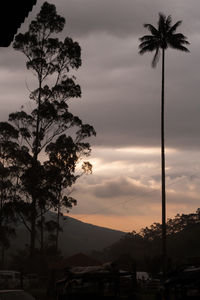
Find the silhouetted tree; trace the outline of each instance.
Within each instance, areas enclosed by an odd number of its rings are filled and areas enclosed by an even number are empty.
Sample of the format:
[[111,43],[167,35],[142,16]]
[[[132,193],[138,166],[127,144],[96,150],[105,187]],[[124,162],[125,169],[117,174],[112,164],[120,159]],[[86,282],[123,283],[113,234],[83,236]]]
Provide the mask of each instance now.
[[[82,157],[89,155],[91,151],[89,143],[83,142],[84,138],[84,135],[81,131],[76,137],[75,141],[71,136],[61,135],[57,138],[55,142],[50,143],[45,150],[48,156],[48,160],[44,162],[44,165],[49,178],[47,182],[51,182],[51,186],[53,187],[56,194],[55,197],[54,207],[57,211],[57,225],[55,242],[55,246],[56,252],[58,249],[58,243],[60,227],[60,222],[61,208],[64,207],[68,213],[71,207],[77,204],[77,200],[70,196],[71,192],[69,189],[75,182],[83,173],[92,173],[92,165],[88,162],[84,162],[82,166],[83,172],[80,174],[75,174],[76,165]],[[83,126],[81,130],[84,130],[84,126]],[[87,132],[87,127],[85,129]]]
[[[96,134],[93,127],[88,124],[84,124],[78,117],[69,112],[68,105],[68,101],[72,98],[76,98],[81,96],[81,88],[75,81],[75,77],[69,72],[73,69],[78,69],[81,65],[81,49],[78,43],[68,37],[61,41],[54,36],[64,29],[65,19],[57,14],[55,6],[45,2],[35,20],[31,22],[29,29],[26,33],[17,35],[13,45],[14,49],[21,51],[28,59],[26,64],[27,68],[33,72],[37,80],[37,88],[30,94],[30,98],[34,105],[34,109],[29,113],[23,110],[10,114],[9,119],[18,131],[20,137],[29,148],[31,157],[31,162],[29,167],[21,178],[26,195],[29,204],[24,206],[28,208],[30,224],[30,250],[32,257],[34,253],[36,234],[36,220],[38,217],[38,210],[42,216],[46,205],[54,207],[51,201],[47,203],[48,198],[46,194],[51,189],[48,184],[46,171],[43,165],[40,161],[39,155],[44,154],[45,147],[54,142],[56,138],[62,135],[67,139],[66,132],[73,128],[70,132],[74,137],[73,142],[75,146],[81,140]],[[90,151],[90,146],[85,144],[86,152]],[[55,192],[51,191],[52,196]]]
[[153,224],[149,226],[151,227],[146,227],[142,229],[141,228],[140,235],[145,239],[151,241],[153,241],[161,239],[162,233],[162,227],[160,223],[153,223]]
[[10,243],[10,238],[15,235],[14,223],[15,219],[15,212],[14,205],[15,201],[19,199],[17,188],[18,183],[17,179],[20,171],[16,162],[19,162],[21,155],[19,155],[23,150],[23,148],[20,148],[17,142],[18,135],[18,131],[11,125],[6,122],[0,122],[0,235],[1,257],[1,264],[4,265],[4,257],[5,249],[9,247]]
[[155,54],[152,61],[152,67],[156,67],[161,51],[162,55],[162,77],[161,100],[161,154],[162,176],[162,242],[163,264],[163,273],[165,277],[166,253],[166,202],[165,179],[165,145],[164,122],[164,103],[165,71],[165,52],[168,47],[182,51],[189,52],[189,50],[184,46],[189,44],[186,37],[180,33],[176,33],[177,28],[181,25],[182,21],[179,21],[172,25],[171,15],[167,17],[161,13],[159,15],[158,26],[157,28],[150,24],[144,24],[144,27],[150,31],[151,35],[146,35],[140,38],[139,53],[142,54],[155,51]]

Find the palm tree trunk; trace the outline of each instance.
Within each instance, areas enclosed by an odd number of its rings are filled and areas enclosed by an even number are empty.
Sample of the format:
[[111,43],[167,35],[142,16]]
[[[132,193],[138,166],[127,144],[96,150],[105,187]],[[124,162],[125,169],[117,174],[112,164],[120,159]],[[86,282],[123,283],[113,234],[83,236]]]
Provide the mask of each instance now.
[[162,188],[162,251],[163,277],[165,280],[166,274],[166,226],[166,200],[165,181],[165,140],[164,115],[165,117],[164,110],[164,93],[165,65],[165,49],[162,49],[162,80],[161,99],[161,168]]

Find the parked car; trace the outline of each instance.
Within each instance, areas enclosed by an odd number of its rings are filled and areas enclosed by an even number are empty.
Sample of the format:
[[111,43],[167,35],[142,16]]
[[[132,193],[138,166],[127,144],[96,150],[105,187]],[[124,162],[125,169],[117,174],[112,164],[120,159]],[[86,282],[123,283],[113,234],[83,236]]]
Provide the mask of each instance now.
[[33,296],[26,292],[22,290],[0,290],[0,300],[36,300]]
[[20,288],[21,280],[21,273],[17,271],[7,270],[0,270],[0,288],[5,289],[13,289]]

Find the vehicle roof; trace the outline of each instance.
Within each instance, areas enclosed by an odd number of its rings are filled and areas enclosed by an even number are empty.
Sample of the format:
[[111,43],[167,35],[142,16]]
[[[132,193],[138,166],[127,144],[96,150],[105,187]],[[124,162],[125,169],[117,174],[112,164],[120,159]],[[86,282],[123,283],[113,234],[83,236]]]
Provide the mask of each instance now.
[[6,273],[4,272],[9,273],[21,273],[19,271],[11,270],[0,270],[0,273]]
[[22,292],[20,291],[24,292],[24,290],[14,289],[11,289],[7,290],[0,290],[0,294],[2,292],[17,292],[15,291],[20,292]]

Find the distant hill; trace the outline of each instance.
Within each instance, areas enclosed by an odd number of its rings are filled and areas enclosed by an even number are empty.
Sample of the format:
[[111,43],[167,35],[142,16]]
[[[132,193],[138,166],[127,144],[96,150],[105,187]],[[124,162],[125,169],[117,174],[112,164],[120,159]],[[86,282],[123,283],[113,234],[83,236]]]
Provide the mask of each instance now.
[[124,232],[110,229],[82,222],[70,217],[66,217],[66,221],[62,221],[61,226],[63,227],[63,231],[60,235],[60,243],[63,254],[64,253],[72,254],[78,252],[87,252],[93,250],[101,250],[109,246],[119,240],[119,239],[126,234]]
[[[116,242],[126,234],[124,232],[89,224],[68,216],[63,217],[65,218],[61,218],[60,224],[63,229],[63,232],[60,232],[59,244],[61,249],[64,256],[72,255],[78,252],[82,252],[86,253],[90,252],[94,250],[99,251],[110,246],[112,244]],[[24,248],[25,244],[29,244],[29,236],[27,231],[24,226],[20,224],[17,228],[17,237],[13,241],[14,246],[15,250]],[[55,218],[55,213],[49,212],[47,218]]]

